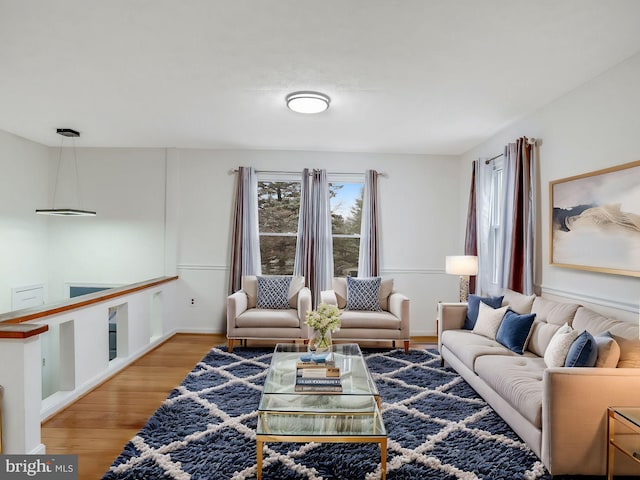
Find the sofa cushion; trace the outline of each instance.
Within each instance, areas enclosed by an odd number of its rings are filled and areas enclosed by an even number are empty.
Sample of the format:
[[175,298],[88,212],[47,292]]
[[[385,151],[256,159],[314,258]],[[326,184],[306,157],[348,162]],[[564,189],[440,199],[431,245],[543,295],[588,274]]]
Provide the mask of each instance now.
[[551,324],[536,319],[533,323],[527,347],[528,350],[540,357],[544,357],[544,354],[553,336],[560,327],[559,325]]
[[516,354],[494,340],[488,338],[474,333],[468,330],[448,330],[441,333],[441,341],[449,350],[453,352],[460,361],[473,371],[476,359],[484,355],[502,355],[500,356],[510,355],[515,356]]
[[496,340],[500,343],[508,348],[515,353],[522,355],[524,352],[524,348],[529,337],[533,322],[535,318],[535,314],[529,314],[521,315],[509,309],[505,314],[496,335]]
[[632,339],[616,335],[612,333],[613,337],[620,348],[620,357],[616,368],[640,368],[640,341],[637,337]]
[[256,307],[262,309],[290,309],[288,294],[291,281],[291,276],[258,276],[257,281],[258,285]]
[[597,358],[595,366],[602,368],[616,368],[620,357],[620,347],[608,331],[595,336],[595,339],[598,351]]
[[540,429],[542,425],[542,411],[543,375],[545,364],[542,358],[530,356],[516,356],[510,357],[491,355],[487,355],[477,358],[475,370],[479,377],[487,383],[492,389],[535,426]]
[[580,307],[577,312],[574,321],[575,328],[585,329],[594,335],[609,331],[612,336],[620,348],[620,358],[617,365],[618,368],[640,368],[640,350],[639,327],[637,323],[633,322],[622,321],[606,317],[585,307]]
[[598,353],[598,349],[595,338],[587,331],[585,329],[574,341],[571,345],[567,354],[564,366],[567,367],[593,367],[596,363]]
[[[347,282],[346,277],[334,277],[332,281],[332,288],[336,294],[338,309],[345,309],[347,302]],[[381,309],[387,311],[389,310],[389,296],[393,293],[394,283],[393,278],[387,278],[381,280],[380,288],[379,303]]]
[[[254,275],[242,276],[242,290],[247,294],[247,308],[256,308],[257,302],[257,276]],[[290,308],[297,308],[297,299],[299,291],[304,287],[305,281],[305,276],[292,276],[289,291],[289,304]]]
[[547,367],[563,367],[565,363],[567,355],[572,343],[576,339],[580,332],[573,329],[567,324],[565,324],[554,334],[544,354],[544,360]]
[[467,312],[463,328],[472,331],[476,323],[479,312],[480,303],[483,303],[493,308],[497,308],[501,307],[503,298],[502,296],[492,297],[482,297],[474,295],[469,295],[468,299]]
[[345,307],[346,310],[367,311],[380,311],[379,296],[381,281],[381,277],[363,278],[359,278],[347,277],[347,303]]
[[560,326],[565,324],[572,325],[579,306],[578,304],[556,302],[555,301],[540,297],[536,297],[532,306],[531,313],[536,313],[536,318],[541,321]]
[[236,326],[240,328],[249,328],[256,327],[260,328],[271,327],[278,327],[295,328],[300,326],[300,321],[296,310],[291,309],[269,310],[253,308],[246,311],[236,318]]
[[343,310],[341,313],[341,330],[356,328],[389,329],[399,330],[401,326],[401,320],[389,312],[381,311],[363,311]]
[[480,301],[479,307],[479,311],[477,320],[473,329],[473,332],[477,334],[482,335],[493,340],[496,340],[496,335],[506,312],[509,307],[508,306],[497,308],[493,308]]
[[608,331],[613,327],[619,324],[620,320],[613,319],[602,315],[586,307],[579,307],[574,318],[572,326],[579,331],[585,330],[589,331],[593,336]]
[[519,314],[527,314],[531,313],[532,306],[536,295],[527,295],[508,289],[504,289],[504,298],[502,304],[503,306],[507,305],[515,312]]

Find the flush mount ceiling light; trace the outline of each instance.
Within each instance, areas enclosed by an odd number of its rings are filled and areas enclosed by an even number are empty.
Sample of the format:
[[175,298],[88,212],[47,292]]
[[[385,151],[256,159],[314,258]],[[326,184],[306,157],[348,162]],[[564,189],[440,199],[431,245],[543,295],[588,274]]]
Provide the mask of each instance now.
[[323,93],[311,91],[299,91],[287,95],[286,99],[287,107],[293,111],[299,113],[311,114],[320,113],[328,109],[330,104],[330,98]]
[[64,141],[65,137],[72,138],[73,143],[72,147],[75,167],[76,201],[79,205],[80,201],[79,183],[77,157],[74,139],[80,136],[80,132],[70,129],[57,129],[57,133],[63,137],[61,143],[59,151],[57,171],[53,199],[53,208],[47,209],[37,209],[34,211],[38,214],[57,216],[95,216],[97,212],[78,208],[55,208],[56,196],[60,175],[62,160],[62,154]]

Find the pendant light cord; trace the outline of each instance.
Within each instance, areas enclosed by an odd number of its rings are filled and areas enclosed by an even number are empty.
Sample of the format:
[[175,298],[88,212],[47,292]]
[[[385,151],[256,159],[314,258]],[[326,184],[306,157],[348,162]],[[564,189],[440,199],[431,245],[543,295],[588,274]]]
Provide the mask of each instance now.
[[82,204],[80,192],[78,167],[77,156],[75,141],[75,137],[72,137],[72,146],[74,158],[75,168],[76,193],[76,198],[78,206],[81,210],[83,204]]
[[57,169],[53,195],[52,206],[55,210],[56,206],[56,201],[58,182],[59,184],[59,178],[61,166],[62,152],[64,141],[64,137],[61,137],[61,141],[59,151]]
[[[81,199],[79,181],[79,172],[78,168],[77,155],[75,143],[75,138],[71,138],[74,161],[75,171],[76,197],[76,201],[79,209],[82,207],[82,203]],[[54,185],[53,200],[52,204],[54,209],[57,207],[56,199],[62,161],[62,155],[64,143],[64,135],[61,139],[59,151],[57,169],[56,176],[56,180]]]

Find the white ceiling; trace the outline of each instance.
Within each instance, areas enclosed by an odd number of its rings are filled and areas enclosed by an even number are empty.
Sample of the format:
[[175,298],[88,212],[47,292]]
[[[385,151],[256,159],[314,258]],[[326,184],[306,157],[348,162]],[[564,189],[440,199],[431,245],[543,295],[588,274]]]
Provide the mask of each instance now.
[[[510,123],[544,105],[640,51],[640,0],[273,0],[0,0],[0,129],[46,144],[59,145],[58,126],[82,131],[77,146],[231,148],[461,154]],[[321,91],[332,97],[331,109],[314,117],[288,112],[283,99],[288,92],[311,89]]]

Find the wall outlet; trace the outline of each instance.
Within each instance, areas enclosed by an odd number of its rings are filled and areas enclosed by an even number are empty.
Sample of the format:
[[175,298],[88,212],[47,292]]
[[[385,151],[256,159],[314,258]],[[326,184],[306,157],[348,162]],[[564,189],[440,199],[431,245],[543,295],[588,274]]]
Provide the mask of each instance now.
[[195,298],[190,298],[188,304],[191,307],[195,307],[196,303],[196,302]]

